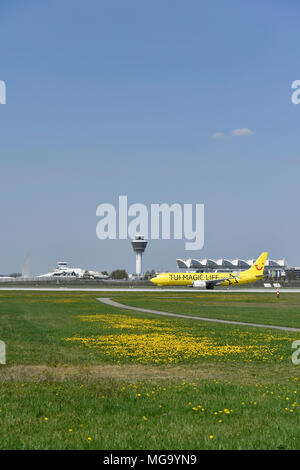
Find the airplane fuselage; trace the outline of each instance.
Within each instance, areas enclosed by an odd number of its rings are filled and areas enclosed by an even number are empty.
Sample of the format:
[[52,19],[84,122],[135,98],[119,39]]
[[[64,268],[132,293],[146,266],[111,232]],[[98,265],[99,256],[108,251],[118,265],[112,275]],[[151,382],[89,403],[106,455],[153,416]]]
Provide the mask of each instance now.
[[200,288],[201,281],[209,287],[210,281],[212,284],[219,280],[221,282],[217,285],[228,286],[240,284],[243,284],[256,281],[263,278],[263,275],[260,276],[256,275],[251,275],[246,272],[214,273],[203,273],[187,272],[185,273],[163,273],[150,280],[155,284],[159,286],[191,286],[195,285],[196,288],[198,283]]

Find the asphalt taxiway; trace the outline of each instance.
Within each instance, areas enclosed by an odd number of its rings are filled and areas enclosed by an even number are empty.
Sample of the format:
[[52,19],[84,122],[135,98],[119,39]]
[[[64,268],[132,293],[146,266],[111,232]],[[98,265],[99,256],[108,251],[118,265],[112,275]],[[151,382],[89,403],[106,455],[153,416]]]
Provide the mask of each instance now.
[[126,305],[120,303],[112,300],[106,297],[104,298],[98,298],[97,300],[105,304],[121,309],[131,310],[140,313],[148,313],[162,316],[173,317],[195,320],[209,322],[219,323],[232,325],[237,326],[243,326],[259,328],[264,328],[296,332],[300,332],[300,328],[261,324],[220,319],[203,317],[194,316],[182,314],[178,314],[150,309],[148,309]]

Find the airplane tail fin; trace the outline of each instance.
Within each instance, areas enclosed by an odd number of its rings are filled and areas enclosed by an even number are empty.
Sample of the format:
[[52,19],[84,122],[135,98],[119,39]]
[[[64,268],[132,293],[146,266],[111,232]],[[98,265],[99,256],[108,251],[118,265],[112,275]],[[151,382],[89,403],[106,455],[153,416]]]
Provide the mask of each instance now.
[[259,275],[263,275],[265,264],[268,254],[268,252],[263,252],[247,272],[247,273],[259,276]]

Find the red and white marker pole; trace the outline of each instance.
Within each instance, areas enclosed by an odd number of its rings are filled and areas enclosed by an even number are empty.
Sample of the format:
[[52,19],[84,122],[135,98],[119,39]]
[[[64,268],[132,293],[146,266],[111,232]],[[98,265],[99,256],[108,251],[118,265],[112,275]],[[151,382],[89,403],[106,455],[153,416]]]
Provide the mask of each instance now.
[[279,289],[278,289],[276,294],[277,296],[278,299],[280,294],[279,292]]

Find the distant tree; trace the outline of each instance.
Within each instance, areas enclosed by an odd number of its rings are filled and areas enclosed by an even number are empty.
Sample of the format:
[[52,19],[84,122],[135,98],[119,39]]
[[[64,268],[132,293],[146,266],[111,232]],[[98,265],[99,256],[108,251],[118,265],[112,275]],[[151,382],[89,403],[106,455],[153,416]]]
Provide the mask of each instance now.
[[107,271],[102,271],[101,274],[108,276],[109,275]]
[[120,280],[124,279],[128,279],[128,275],[125,269],[118,269],[111,272],[110,277],[112,279]]
[[90,271],[85,270],[85,272],[83,274],[83,278],[86,279],[90,279],[91,277],[90,273],[88,272]]
[[153,269],[150,271],[146,271],[144,274],[143,279],[148,280],[155,276],[156,274],[156,273]]

